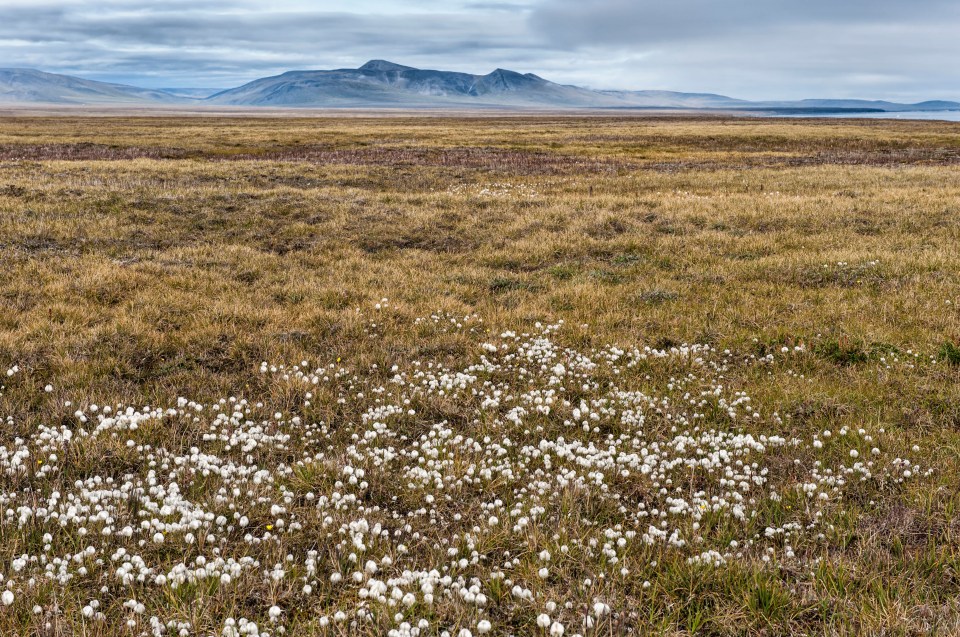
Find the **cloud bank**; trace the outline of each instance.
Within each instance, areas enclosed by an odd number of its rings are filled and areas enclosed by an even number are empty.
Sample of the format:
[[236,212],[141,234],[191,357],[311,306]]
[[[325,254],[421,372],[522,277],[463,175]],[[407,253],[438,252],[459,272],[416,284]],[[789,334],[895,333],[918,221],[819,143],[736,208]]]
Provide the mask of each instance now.
[[717,92],[749,99],[820,97],[860,97],[903,99],[960,98],[960,75],[954,62],[960,55],[960,3],[944,0],[804,0],[662,0],[519,0],[515,1],[361,0],[345,3],[280,0],[268,3],[245,0],[63,0],[59,2],[0,0],[0,65],[31,68],[152,87],[189,86],[225,87],[292,69],[355,67],[371,58],[385,58],[409,65],[484,73],[501,66],[591,88],[662,89]]

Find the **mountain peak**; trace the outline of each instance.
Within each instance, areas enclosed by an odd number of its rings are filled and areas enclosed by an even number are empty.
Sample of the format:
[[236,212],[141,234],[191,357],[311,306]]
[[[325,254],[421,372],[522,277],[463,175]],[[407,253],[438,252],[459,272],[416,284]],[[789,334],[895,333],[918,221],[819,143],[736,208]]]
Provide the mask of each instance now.
[[379,72],[388,71],[398,71],[415,70],[414,67],[405,66],[379,59],[369,60],[357,70],[366,71],[375,71]]
[[531,90],[535,87],[549,86],[551,84],[535,76],[521,74],[507,69],[498,68],[487,75],[480,78],[477,85],[477,90],[482,93],[509,91],[511,92],[527,90]]

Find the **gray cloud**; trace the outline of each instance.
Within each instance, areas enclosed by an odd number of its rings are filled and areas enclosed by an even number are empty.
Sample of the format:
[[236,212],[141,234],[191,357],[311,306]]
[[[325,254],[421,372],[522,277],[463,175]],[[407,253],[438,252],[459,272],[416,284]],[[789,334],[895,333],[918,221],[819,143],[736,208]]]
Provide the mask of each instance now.
[[71,7],[14,7],[3,10],[0,25],[0,56],[19,65],[132,82],[139,76],[157,75],[159,83],[218,84],[246,81],[264,73],[281,72],[295,68],[321,68],[359,64],[371,57],[394,57],[441,66],[453,60],[486,65],[484,57],[519,58],[536,46],[523,22],[500,24],[461,12],[439,13],[364,14],[307,10],[295,7],[289,10],[237,11],[224,2],[161,4],[145,10],[126,11],[120,6],[91,11],[81,4]]
[[530,16],[531,31],[543,36],[549,34],[554,45],[591,58],[610,52],[618,79],[632,77],[648,86],[715,91],[750,98],[795,98],[821,96],[921,99],[929,97],[956,98],[960,92],[960,75],[949,61],[960,55],[960,5],[952,0],[802,0],[737,0],[729,2],[710,0],[594,0],[588,3],[571,0],[542,0]]
[[150,86],[229,86],[290,69],[352,67],[376,57],[424,67],[483,72],[499,66],[534,72],[556,81],[608,88],[653,88],[719,92],[747,98],[849,97],[854,96],[903,99],[960,98],[960,77],[951,64],[960,54],[960,4],[953,0],[735,0],[590,0],[354,0],[351,4],[293,0],[148,0],[134,3],[127,0],[0,0],[0,65],[27,67]]
[[924,0],[920,2],[907,2],[901,0],[646,0],[546,0],[537,6],[531,17],[531,23],[534,29],[566,45],[605,45],[616,44],[642,46],[654,44],[733,36],[750,38],[768,29],[803,26],[811,29],[853,25],[881,24],[896,21],[918,22],[960,18],[960,8],[954,0]]

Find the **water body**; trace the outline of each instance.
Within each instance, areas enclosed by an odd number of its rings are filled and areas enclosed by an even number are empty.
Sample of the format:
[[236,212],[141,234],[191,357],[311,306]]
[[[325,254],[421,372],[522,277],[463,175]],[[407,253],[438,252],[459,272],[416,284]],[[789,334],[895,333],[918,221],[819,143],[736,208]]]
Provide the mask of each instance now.
[[812,113],[808,114],[798,113],[787,115],[791,117],[813,118],[861,118],[884,119],[925,120],[960,121],[960,111],[903,111],[899,112],[874,112],[852,113],[848,112],[836,113]]

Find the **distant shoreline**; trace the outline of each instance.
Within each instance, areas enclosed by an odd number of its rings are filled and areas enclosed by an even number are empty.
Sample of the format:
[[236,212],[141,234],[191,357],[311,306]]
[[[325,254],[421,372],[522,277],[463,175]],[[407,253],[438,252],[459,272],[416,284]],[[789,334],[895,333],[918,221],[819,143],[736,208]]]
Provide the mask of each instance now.
[[558,117],[627,117],[632,115],[641,118],[776,118],[883,119],[907,121],[931,121],[960,122],[960,110],[894,111],[873,108],[815,107],[749,107],[734,109],[674,107],[642,107],[545,108],[490,106],[477,106],[469,108],[433,107],[283,107],[199,105],[47,104],[0,103],[0,118],[32,117],[116,117],[267,118],[287,119],[308,118],[392,118],[415,117],[435,118]]

